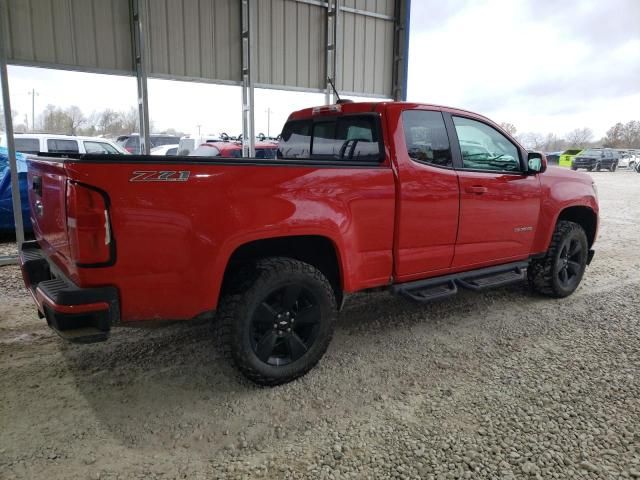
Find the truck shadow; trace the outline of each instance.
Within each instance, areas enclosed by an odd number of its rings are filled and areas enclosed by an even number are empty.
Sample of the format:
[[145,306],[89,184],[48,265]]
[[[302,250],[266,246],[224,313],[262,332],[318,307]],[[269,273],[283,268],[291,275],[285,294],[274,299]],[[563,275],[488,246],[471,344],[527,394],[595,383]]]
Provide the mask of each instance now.
[[[444,340],[454,332],[455,344],[464,344],[464,335],[478,335],[464,332],[478,319],[535,305],[539,299],[526,291],[524,286],[517,285],[480,295],[464,292],[453,298],[425,305],[416,304],[384,293],[364,293],[350,298],[338,321],[333,342],[321,363],[306,376],[290,384],[275,388],[260,388],[244,380],[223,359],[213,340],[210,325],[203,323],[182,323],[154,329],[117,329],[107,343],[84,346],[61,345],[62,352],[80,395],[85,399],[91,412],[75,417],[95,421],[118,441],[127,446],[154,446],[161,449],[188,448],[205,456],[221,450],[260,449],[282,439],[304,433],[319,418],[366,418],[375,413],[380,390],[393,391],[415,384],[424,388],[441,380],[429,363],[447,355],[447,349],[456,347]],[[401,365],[387,361],[399,356],[407,357],[401,347],[388,351],[383,347],[389,343],[429,352],[409,358]]]

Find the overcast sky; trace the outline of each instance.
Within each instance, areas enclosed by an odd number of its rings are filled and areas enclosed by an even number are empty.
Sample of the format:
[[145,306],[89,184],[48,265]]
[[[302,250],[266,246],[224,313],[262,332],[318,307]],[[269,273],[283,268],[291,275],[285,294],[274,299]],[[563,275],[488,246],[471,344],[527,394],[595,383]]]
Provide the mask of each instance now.
[[[462,107],[484,114],[499,122],[508,121],[515,124],[519,131],[553,132],[559,135],[578,127],[591,127],[599,138],[617,121],[640,120],[640,0],[414,0],[412,4],[408,100]],[[136,86],[133,78],[65,72],[19,67],[9,67],[12,108],[19,112],[17,123],[23,123],[26,114],[31,125],[31,87],[36,89],[36,117],[46,104],[65,106],[78,105],[86,113],[107,108],[125,111],[136,104]],[[150,112],[156,129],[174,128],[187,132],[196,132],[199,124],[203,133],[241,133],[240,88],[197,83],[149,80]],[[290,110],[323,103],[323,95],[263,90],[256,90],[256,130],[277,135]]]

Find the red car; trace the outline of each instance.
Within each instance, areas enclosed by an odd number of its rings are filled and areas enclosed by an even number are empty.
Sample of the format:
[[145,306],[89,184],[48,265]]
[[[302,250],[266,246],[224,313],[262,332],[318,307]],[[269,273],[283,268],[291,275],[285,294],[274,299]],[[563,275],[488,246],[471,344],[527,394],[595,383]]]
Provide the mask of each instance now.
[[61,336],[78,343],[105,340],[113,327],[151,320],[173,320],[215,316],[226,353],[243,374],[257,383],[271,385],[287,382],[307,372],[320,360],[330,341],[337,313],[350,293],[381,288],[421,303],[455,294],[460,288],[480,290],[526,279],[535,290],[551,297],[566,297],[577,288],[592,257],[598,226],[597,192],[589,175],[546,166],[544,154],[528,152],[494,122],[468,111],[431,105],[394,103],[348,103],[306,109],[290,114],[277,149],[277,158],[214,160],[148,157],[114,158],[86,155],[81,160],[40,157],[28,159],[29,197],[36,240],[23,245],[21,255],[22,272],[40,313]]
[[[209,142],[200,145],[197,149],[190,153],[190,156],[212,157],[235,158],[242,158],[242,142]],[[255,158],[266,159],[272,159],[276,158],[277,144],[272,142],[255,142]]]

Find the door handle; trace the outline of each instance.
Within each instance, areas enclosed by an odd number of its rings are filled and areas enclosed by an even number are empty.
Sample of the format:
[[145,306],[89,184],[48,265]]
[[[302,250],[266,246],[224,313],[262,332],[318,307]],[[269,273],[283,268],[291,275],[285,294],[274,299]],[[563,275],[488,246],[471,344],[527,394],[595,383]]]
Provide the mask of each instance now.
[[474,186],[470,186],[466,187],[465,191],[469,193],[482,194],[486,193],[488,191],[487,187],[475,185]]

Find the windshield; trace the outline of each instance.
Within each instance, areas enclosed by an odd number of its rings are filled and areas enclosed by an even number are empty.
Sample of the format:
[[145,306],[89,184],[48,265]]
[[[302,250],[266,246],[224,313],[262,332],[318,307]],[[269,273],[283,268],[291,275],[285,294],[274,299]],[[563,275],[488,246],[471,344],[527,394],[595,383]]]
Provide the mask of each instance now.
[[589,149],[585,151],[580,155],[589,156],[600,156],[604,153],[603,152],[602,150]]

